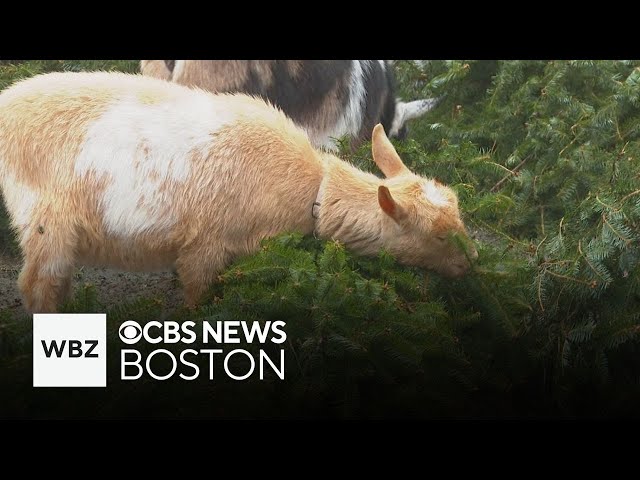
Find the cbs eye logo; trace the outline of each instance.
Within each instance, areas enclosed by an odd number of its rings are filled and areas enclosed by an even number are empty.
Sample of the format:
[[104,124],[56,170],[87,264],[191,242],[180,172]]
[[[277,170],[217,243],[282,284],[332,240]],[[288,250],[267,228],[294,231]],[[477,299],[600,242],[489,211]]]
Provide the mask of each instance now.
[[122,342],[126,344],[130,345],[134,344],[138,342],[142,336],[143,332],[140,326],[137,322],[133,321],[126,321],[119,327],[119,335]]

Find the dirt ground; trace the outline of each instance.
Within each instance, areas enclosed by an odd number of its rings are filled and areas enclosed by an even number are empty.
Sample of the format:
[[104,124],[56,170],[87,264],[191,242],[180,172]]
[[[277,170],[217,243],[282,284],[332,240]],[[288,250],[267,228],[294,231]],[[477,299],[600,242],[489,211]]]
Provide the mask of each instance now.
[[[131,302],[138,298],[157,298],[163,302],[165,314],[183,306],[184,299],[176,273],[170,272],[148,273],[126,272],[104,268],[83,267],[75,269],[74,278],[74,289],[83,284],[87,283],[95,285],[98,301],[107,309],[119,304]],[[0,251],[0,311],[5,308],[16,309],[16,313],[24,313],[19,291],[17,287],[17,279],[21,266],[21,259],[9,253]],[[489,243],[496,241],[496,237],[489,232],[475,229],[469,231],[477,241]]]
[[[142,297],[147,298],[158,298],[162,300],[167,310],[179,307],[183,302],[183,297],[177,277],[173,272],[147,273],[138,273],[124,272],[102,268],[89,268],[85,267],[76,269],[74,276],[74,288],[86,283],[95,285],[99,302],[107,308]],[[16,309],[16,313],[24,313],[19,291],[17,285],[17,279],[21,266],[21,259],[8,255],[0,255],[0,310],[7,308]]]

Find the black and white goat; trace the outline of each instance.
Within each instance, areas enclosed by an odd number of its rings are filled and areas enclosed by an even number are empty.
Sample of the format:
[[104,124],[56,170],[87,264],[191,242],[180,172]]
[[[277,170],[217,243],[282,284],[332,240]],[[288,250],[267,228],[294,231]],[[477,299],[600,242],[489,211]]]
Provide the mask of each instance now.
[[306,131],[313,145],[319,148],[336,151],[337,147],[335,140],[346,136],[354,149],[369,138],[374,125],[381,123],[391,137],[405,138],[407,130],[406,121],[422,116],[436,105],[437,99],[427,99],[405,102],[396,97],[395,78],[391,62],[378,60],[142,60],[140,67],[143,74],[214,92],[237,92],[260,96],[278,107]]

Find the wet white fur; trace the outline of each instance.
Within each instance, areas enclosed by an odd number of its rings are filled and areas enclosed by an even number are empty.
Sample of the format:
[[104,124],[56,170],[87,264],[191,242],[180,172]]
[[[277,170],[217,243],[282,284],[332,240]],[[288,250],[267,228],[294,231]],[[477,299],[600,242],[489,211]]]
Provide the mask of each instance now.
[[95,173],[98,179],[107,176],[107,186],[101,203],[104,225],[108,233],[124,237],[150,231],[160,233],[171,228],[176,221],[166,208],[171,199],[165,197],[159,187],[163,181],[183,183],[189,175],[190,163],[185,161],[193,153],[210,146],[213,133],[233,121],[235,115],[219,105],[206,95],[196,95],[175,101],[166,101],[152,105],[144,105],[134,96],[120,100],[89,127],[83,146],[75,164],[75,174],[81,177],[91,172]]
[[37,193],[26,185],[18,181],[12,173],[6,172],[2,179],[5,195],[5,201],[8,209],[14,213],[13,220],[14,226],[20,234],[27,228],[30,221],[34,206],[35,206],[39,197]]
[[448,199],[442,194],[442,190],[437,187],[433,181],[426,181],[423,186],[423,191],[426,198],[429,202],[436,206],[441,207],[446,205],[450,203]]
[[367,60],[352,60],[352,66],[350,74],[349,95],[349,101],[342,115],[336,124],[330,132],[322,137],[327,139],[321,146],[328,151],[336,150],[336,145],[333,140],[341,137],[345,135],[360,131],[363,119],[363,111],[366,99],[365,76],[365,70],[371,68],[371,61]]

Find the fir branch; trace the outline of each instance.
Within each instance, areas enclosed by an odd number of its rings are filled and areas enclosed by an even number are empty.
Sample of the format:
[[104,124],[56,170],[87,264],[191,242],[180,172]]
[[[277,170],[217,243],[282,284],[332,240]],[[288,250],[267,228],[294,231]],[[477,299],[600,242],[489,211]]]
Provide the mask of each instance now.
[[[581,246],[581,241],[583,240],[579,240],[578,243],[578,249],[579,253],[586,262],[591,269],[602,281],[606,283],[606,279],[601,275],[583,252]],[[589,284],[589,282],[585,282],[583,283]]]
[[544,273],[547,274],[551,275],[555,277],[570,281],[581,284],[586,285],[590,287],[593,287],[593,282],[590,282],[582,280],[572,277],[560,274],[557,273],[549,270],[545,270]]
[[542,280],[542,275],[538,275],[537,280],[537,294],[538,302],[540,306],[542,312],[546,311],[545,310],[542,299],[542,284],[541,286]]
[[528,247],[528,242],[522,241],[510,236],[503,231],[498,230],[494,227],[486,222],[482,220],[475,219],[471,219],[471,222],[477,225],[481,225],[482,227],[487,229],[493,233],[502,237],[506,239],[513,244],[521,245],[524,249]]
[[640,189],[638,189],[624,196],[619,200],[617,201],[621,204],[622,204],[627,200],[632,197],[638,194],[640,194]]
[[603,221],[609,228],[612,231],[625,243],[626,247],[630,246],[632,240],[629,238],[625,237],[616,229],[615,229],[607,219],[606,215],[603,212],[602,217]]
[[516,166],[511,170],[509,170],[509,174],[496,183],[492,188],[491,186],[490,192],[494,193],[498,191],[506,181],[512,177],[512,176],[517,175],[518,172],[531,157],[527,156]]

